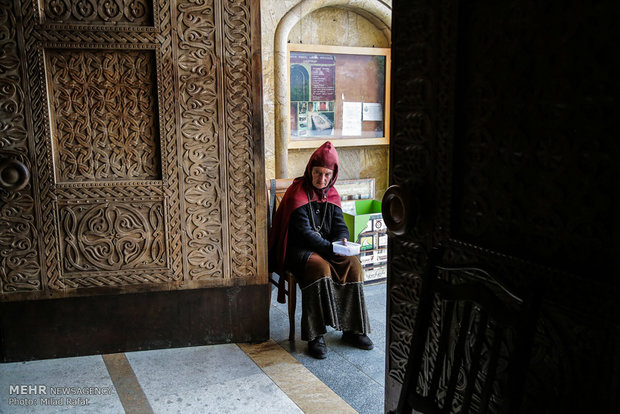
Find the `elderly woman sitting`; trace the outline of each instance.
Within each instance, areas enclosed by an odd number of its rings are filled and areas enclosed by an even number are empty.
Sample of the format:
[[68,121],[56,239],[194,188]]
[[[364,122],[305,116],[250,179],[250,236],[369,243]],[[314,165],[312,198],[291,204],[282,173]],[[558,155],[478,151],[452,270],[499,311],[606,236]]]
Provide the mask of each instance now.
[[[308,341],[308,351],[315,358],[324,359],[327,353],[324,337],[327,325],[343,332],[342,340],[361,349],[373,349],[373,344],[366,334],[370,332],[370,328],[364,299],[362,269],[358,257],[337,255],[333,251],[332,242],[342,240],[346,243],[349,233],[343,217],[339,196],[334,186],[338,173],[338,157],[335,147],[328,141],[313,153],[306,167],[304,176],[296,178],[285,194],[274,217],[273,225],[269,237],[269,270],[280,274],[283,269],[291,271],[299,282],[302,292],[302,306],[301,339]],[[278,300],[283,302],[283,294],[278,294]]]

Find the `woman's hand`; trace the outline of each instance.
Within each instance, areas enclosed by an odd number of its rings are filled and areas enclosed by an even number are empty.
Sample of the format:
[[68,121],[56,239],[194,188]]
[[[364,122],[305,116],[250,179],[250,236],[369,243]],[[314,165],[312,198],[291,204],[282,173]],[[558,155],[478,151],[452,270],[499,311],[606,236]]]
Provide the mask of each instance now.
[[[347,239],[345,238],[342,239],[342,243],[345,247],[347,243]],[[338,253],[332,253],[336,256],[345,256]]]

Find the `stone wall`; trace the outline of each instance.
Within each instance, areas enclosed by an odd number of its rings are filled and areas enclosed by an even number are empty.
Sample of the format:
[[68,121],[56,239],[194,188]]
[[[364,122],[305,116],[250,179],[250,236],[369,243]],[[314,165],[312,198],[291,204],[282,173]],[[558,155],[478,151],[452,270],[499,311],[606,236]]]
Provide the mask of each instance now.
[[[343,7],[327,7],[319,8],[299,20],[291,29],[288,35],[288,43],[296,43],[341,46],[377,47],[384,48],[390,47],[390,40],[386,36],[384,31],[364,16],[373,6],[391,7],[391,1],[341,1]],[[261,16],[263,79],[263,93],[266,177],[271,178],[276,177],[275,160],[276,156],[275,133],[276,128],[275,113],[276,98],[275,89],[276,77],[274,73],[275,55],[274,41],[277,27],[281,20],[289,11],[300,3],[312,8],[325,4],[323,0],[261,0]],[[369,146],[338,148],[341,162],[339,177],[343,179],[376,178],[376,198],[381,198],[388,184],[388,146]],[[289,149],[288,154],[288,177],[302,176],[307,161],[313,150],[309,149]]]

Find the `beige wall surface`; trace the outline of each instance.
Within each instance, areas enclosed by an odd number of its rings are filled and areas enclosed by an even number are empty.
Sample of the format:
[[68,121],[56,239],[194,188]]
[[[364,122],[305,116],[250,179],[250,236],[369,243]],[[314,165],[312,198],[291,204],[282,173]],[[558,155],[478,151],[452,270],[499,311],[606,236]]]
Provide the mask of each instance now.
[[[277,101],[276,93],[275,58],[275,39],[277,26],[290,10],[301,4],[304,8],[298,9],[300,14],[305,10],[314,10],[298,21],[288,32],[288,43],[295,43],[340,46],[373,47],[390,48],[390,41],[383,29],[371,21],[374,7],[387,7],[391,9],[391,1],[370,0],[366,1],[340,1],[332,2],[321,0],[261,0],[262,63],[263,67],[263,106],[265,145],[266,178],[276,178],[276,105],[283,103]],[[365,147],[339,147],[340,165],[339,179],[376,178],[376,198],[380,199],[388,184],[388,146],[369,146]],[[301,175],[313,150],[289,149],[288,154],[288,177],[294,177]],[[322,5],[338,3],[338,7]]]

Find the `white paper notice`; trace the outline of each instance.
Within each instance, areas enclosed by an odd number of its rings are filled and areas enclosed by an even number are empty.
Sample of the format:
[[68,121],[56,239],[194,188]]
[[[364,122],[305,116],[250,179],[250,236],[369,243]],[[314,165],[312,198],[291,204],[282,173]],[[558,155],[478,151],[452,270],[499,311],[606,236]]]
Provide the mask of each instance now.
[[343,102],[343,119],[342,136],[360,136],[362,132],[362,102]]
[[383,116],[382,105],[379,103],[363,103],[363,121],[383,121]]

